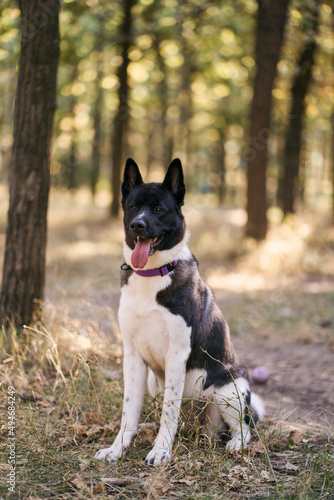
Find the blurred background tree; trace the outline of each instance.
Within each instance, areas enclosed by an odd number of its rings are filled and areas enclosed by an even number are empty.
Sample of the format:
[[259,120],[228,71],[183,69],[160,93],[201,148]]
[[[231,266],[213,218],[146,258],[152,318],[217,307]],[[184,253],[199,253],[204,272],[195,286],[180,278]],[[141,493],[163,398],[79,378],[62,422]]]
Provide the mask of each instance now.
[[272,94],[286,23],[289,0],[258,0],[258,6],[255,50],[256,72],[250,117],[249,147],[247,157],[247,218],[246,234],[258,240],[265,239],[267,230],[267,219],[266,172],[268,160],[268,144],[271,132],[271,120]]
[[303,191],[303,183],[304,179],[299,174],[299,167],[301,156],[303,125],[306,103],[305,101],[308,89],[311,82],[317,44],[317,36],[319,24],[319,14],[320,0],[313,0],[315,1],[305,6],[304,17],[305,26],[303,36],[305,40],[302,47],[296,63],[296,68],[292,83],[289,121],[285,141],[285,148],[281,193],[282,198],[281,203],[284,214],[293,213],[294,209],[296,193],[299,187],[301,194]]
[[[52,185],[72,189],[87,186],[98,204],[100,192],[110,193],[109,204],[111,213],[117,214],[120,172],[127,156],[132,155],[142,167],[147,179],[156,178],[172,157],[180,157],[184,164],[189,192],[203,195],[208,203],[247,208],[247,163],[249,159],[250,112],[256,80],[256,28],[261,6],[272,3],[249,0],[222,2],[191,0],[84,1],[64,0],[60,16],[61,36],[61,53],[58,82],[58,106],[51,169]],[[257,214],[253,217],[255,230],[246,232],[257,239],[265,237],[265,230],[257,231],[268,218],[268,208],[279,206],[287,213],[291,210],[282,205],[293,184],[293,211],[304,205],[332,213],[333,171],[333,150],[332,118],[334,101],[333,36],[333,15],[331,2],[327,0],[290,0],[286,18],[285,32],[277,64],[273,65],[276,75],[270,92],[271,106],[268,137],[259,153],[267,152],[263,167],[255,160],[253,171],[249,172],[255,199],[261,191],[262,221]],[[19,12],[9,0],[1,2],[1,44],[0,57],[2,64],[0,83],[2,102],[0,119],[1,139],[0,179],[8,180],[12,141],[13,109],[19,48]],[[314,47],[312,61],[306,74],[303,59],[309,46]],[[293,152],[295,164],[291,167],[291,146],[296,146],[295,136],[299,137],[299,147]],[[295,112],[297,93],[303,110]],[[298,134],[295,124],[297,113],[300,118]],[[261,187],[256,179],[261,168]],[[126,25],[126,19],[133,21]]]

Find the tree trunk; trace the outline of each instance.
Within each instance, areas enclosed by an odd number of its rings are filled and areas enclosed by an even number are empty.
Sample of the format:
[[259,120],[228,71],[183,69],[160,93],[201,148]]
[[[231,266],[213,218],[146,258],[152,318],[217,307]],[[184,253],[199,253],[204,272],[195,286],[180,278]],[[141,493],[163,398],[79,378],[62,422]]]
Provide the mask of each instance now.
[[[93,120],[94,118],[94,135],[91,159],[90,183],[91,191],[94,200],[96,192],[96,186],[100,175],[101,153],[101,145],[103,137],[102,126],[102,111],[101,113],[103,102],[103,90],[101,85],[101,81],[103,77],[103,60],[97,62],[97,73],[96,84],[97,94],[94,107]],[[105,41],[104,32],[104,13],[98,16],[99,26],[99,30],[97,36],[97,41],[95,51],[102,54],[103,50],[103,45]]]
[[225,137],[224,133],[220,130],[220,139],[218,147],[218,152],[216,156],[217,161],[217,165],[216,170],[219,177],[218,192],[219,205],[223,206],[226,196],[226,174],[225,151],[225,146],[224,148],[225,141]]
[[158,84],[158,91],[160,100],[161,110],[160,125],[161,137],[162,162],[166,169],[171,162],[174,147],[173,132],[173,125],[168,122],[167,113],[170,101],[168,84],[166,78],[167,74],[167,70],[164,58],[161,53],[161,44],[163,40],[158,32],[156,35],[156,42],[157,66],[159,70],[164,76]]
[[[334,106],[332,110],[331,122],[332,126],[331,131],[332,129],[331,145],[331,149],[332,169],[332,224],[334,227]],[[333,18],[334,12],[334,5],[332,8],[332,32],[334,28],[334,16]],[[332,57],[332,67],[334,67],[334,57]]]
[[334,225],[334,111],[333,109],[331,118],[332,128],[331,147],[332,171],[332,225]]
[[75,140],[75,130],[72,131],[72,136],[69,154],[66,160],[67,178],[68,176],[67,182],[67,186],[69,190],[73,190],[77,189],[79,184],[78,179],[78,171],[77,152],[77,148]]
[[119,103],[117,112],[114,120],[114,124],[112,142],[112,193],[113,197],[111,207],[111,215],[117,217],[120,209],[120,195],[121,175],[122,165],[124,160],[123,156],[125,135],[127,130],[129,111],[128,99],[129,95],[128,73],[129,57],[128,53],[131,45],[132,29],[133,22],[132,17],[131,10],[136,0],[124,0],[123,4],[124,8],[124,15],[120,33],[122,52],[122,62],[119,68],[118,74],[119,84],[118,95]]
[[318,31],[319,13],[319,0],[314,2],[312,26],[312,36],[305,44],[298,61],[297,66],[297,71],[293,83],[291,101],[290,120],[287,132],[285,146],[284,169],[281,191],[281,203],[284,214],[294,213],[295,209],[294,205],[296,194],[299,175],[299,167],[302,142],[303,121],[305,113],[305,99],[311,80],[315,53],[317,46],[315,37]]
[[266,238],[267,226],[266,210],[267,206],[266,191],[266,169],[268,157],[268,140],[270,132],[270,121],[272,98],[272,92],[285,26],[289,0],[258,0],[258,14],[256,38],[256,58],[257,70],[254,85],[254,92],[251,109],[250,122],[250,142],[247,154],[247,209],[248,219],[246,227],[246,235],[259,240]]
[[95,103],[94,116],[94,135],[92,151],[91,160],[90,185],[93,198],[94,199],[96,192],[96,186],[99,178],[101,157],[100,152],[102,134],[101,125],[102,118],[101,114],[101,110],[103,93],[101,87],[98,90],[97,98]]
[[59,50],[58,16],[60,4],[58,0],[20,0],[19,5],[22,17],[21,26],[21,49],[14,117],[14,142],[13,146],[10,179],[10,201],[7,226],[7,234],[0,305],[1,322],[14,321],[20,324],[30,322],[34,312],[43,298],[45,275],[45,251],[46,245],[50,147],[54,113],[56,105],[56,79]]
[[[77,160],[77,131],[74,125],[73,125],[71,129],[71,140],[70,147],[67,153],[62,162],[63,176],[64,183],[67,189],[74,190],[78,188],[79,184],[78,176],[79,172],[79,164]],[[78,101],[76,96],[71,95],[69,98],[69,107],[74,124],[75,113],[75,107]],[[76,81],[78,74],[78,68],[76,64],[71,71],[71,79],[73,82]]]

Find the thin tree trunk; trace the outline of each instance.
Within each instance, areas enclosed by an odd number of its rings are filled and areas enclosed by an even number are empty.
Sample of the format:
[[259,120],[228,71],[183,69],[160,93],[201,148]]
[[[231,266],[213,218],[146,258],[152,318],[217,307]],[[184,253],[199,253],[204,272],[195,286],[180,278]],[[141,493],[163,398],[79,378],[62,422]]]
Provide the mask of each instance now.
[[254,92],[251,109],[250,122],[250,146],[247,152],[247,210],[248,218],[246,228],[246,235],[259,240],[266,238],[267,225],[266,211],[267,207],[266,188],[266,169],[268,158],[268,141],[270,133],[270,122],[272,98],[272,90],[276,73],[286,20],[289,0],[258,0],[258,14],[256,40],[256,55],[257,71],[254,84]]
[[216,171],[219,177],[218,192],[219,205],[223,205],[226,197],[226,173],[225,150],[224,146],[225,142],[225,136],[222,130],[219,130],[220,140],[218,146],[218,152],[216,156]]
[[124,16],[120,34],[122,50],[122,63],[119,68],[118,74],[119,84],[118,95],[119,103],[117,112],[114,120],[114,124],[112,142],[112,193],[113,197],[111,207],[111,215],[117,217],[120,209],[120,196],[121,174],[123,160],[124,142],[128,124],[129,109],[129,105],[128,101],[129,95],[128,72],[129,58],[128,52],[131,45],[131,36],[133,23],[131,10],[136,0],[124,0],[123,4],[124,8]]
[[297,65],[297,72],[294,79],[292,90],[290,117],[285,146],[284,171],[283,175],[281,192],[282,200],[282,208],[285,216],[289,213],[294,213],[296,193],[298,187],[299,173],[299,167],[302,142],[303,121],[305,113],[305,99],[312,77],[312,70],[314,63],[314,59],[317,46],[315,37],[318,30],[320,0],[314,2],[312,27],[313,31],[312,38],[306,42],[299,58]]
[[161,138],[162,160],[163,164],[166,169],[172,159],[173,149],[173,125],[168,123],[167,113],[169,104],[169,91],[166,79],[167,70],[164,58],[160,52],[161,44],[162,40],[158,34],[156,34],[156,41],[157,67],[164,76],[158,84],[158,89],[161,105],[161,117],[160,121],[161,127]]
[[72,136],[69,154],[66,160],[66,167],[68,171],[67,178],[68,176],[68,181],[67,186],[69,190],[74,190],[78,188],[78,171],[77,152],[77,148],[75,138],[75,130],[72,131]]
[[100,167],[101,157],[100,152],[102,132],[101,127],[101,109],[102,99],[103,93],[101,88],[99,88],[97,98],[95,103],[94,116],[94,135],[92,151],[91,160],[91,165],[90,182],[91,192],[94,199],[96,192],[96,187],[99,176],[100,171]]
[[331,151],[332,167],[332,223],[334,226],[334,110],[333,110],[331,119],[332,125]]
[[[101,126],[102,122],[102,115],[101,111],[103,102],[103,92],[101,84],[101,81],[103,77],[103,65],[102,61],[97,61],[97,77],[96,82],[97,94],[94,109],[94,135],[91,159],[90,185],[93,198],[94,199],[96,192],[96,186],[99,178],[101,158],[101,145],[103,134]],[[102,14],[98,17],[99,25],[99,29],[96,47],[94,49],[102,54],[104,41],[104,15]]]
[[[333,106],[331,119],[332,127],[331,155],[332,161],[332,223],[334,226],[334,108]],[[334,5],[332,8],[332,32],[334,28]],[[332,68],[334,68],[334,58],[332,54]]]
[[[62,177],[63,183],[67,189],[72,190],[77,189],[79,184],[78,179],[78,175],[79,165],[77,159],[77,131],[74,125],[73,125],[70,132],[71,134],[71,141],[69,149],[64,157],[62,161]],[[69,98],[69,107],[72,118],[74,124],[75,111],[75,107],[77,103],[77,97],[72,94]],[[71,76],[71,81],[76,81],[78,74],[78,68],[76,64],[72,67]]]
[[56,79],[59,50],[58,16],[60,4],[58,0],[20,0],[19,5],[21,12],[21,49],[14,118],[14,142],[13,146],[10,179],[10,200],[2,286],[0,302],[1,322],[14,321],[21,324],[30,322],[34,312],[43,298],[45,275],[45,255],[47,228],[47,213],[49,186],[50,147],[54,113],[56,106]]

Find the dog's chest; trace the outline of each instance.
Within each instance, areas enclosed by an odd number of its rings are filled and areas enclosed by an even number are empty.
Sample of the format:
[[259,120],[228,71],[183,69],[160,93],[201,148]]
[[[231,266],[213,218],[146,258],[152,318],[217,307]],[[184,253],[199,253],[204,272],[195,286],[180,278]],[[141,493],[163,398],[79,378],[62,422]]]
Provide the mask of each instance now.
[[157,375],[162,376],[165,371],[166,357],[170,344],[170,340],[167,317],[170,313],[158,304],[156,298],[158,292],[170,283],[170,277],[165,277],[141,278],[134,275],[129,280],[128,284],[122,288],[119,312],[119,320],[124,341],[130,340],[131,344],[137,350],[148,365]]
[[159,304],[156,299],[157,293],[170,284],[170,277],[140,278],[135,275],[130,278],[128,284],[122,288],[119,312],[119,321],[124,342],[128,342],[136,349],[147,364],[159,377],[163,377],[169,354],[176,351],[187,351],[190,344],[190,331],[183,319]]

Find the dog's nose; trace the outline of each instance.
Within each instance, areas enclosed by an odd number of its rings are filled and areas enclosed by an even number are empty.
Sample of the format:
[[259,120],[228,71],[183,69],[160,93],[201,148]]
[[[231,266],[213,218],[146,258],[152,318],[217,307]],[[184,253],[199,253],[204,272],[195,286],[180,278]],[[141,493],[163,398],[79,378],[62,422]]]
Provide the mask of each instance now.
[[130,226],[132,230],[138,233],[139,233],[145,229],[146,228],[146,224],[144,220],[140,218],[138,218],[133,220]]

